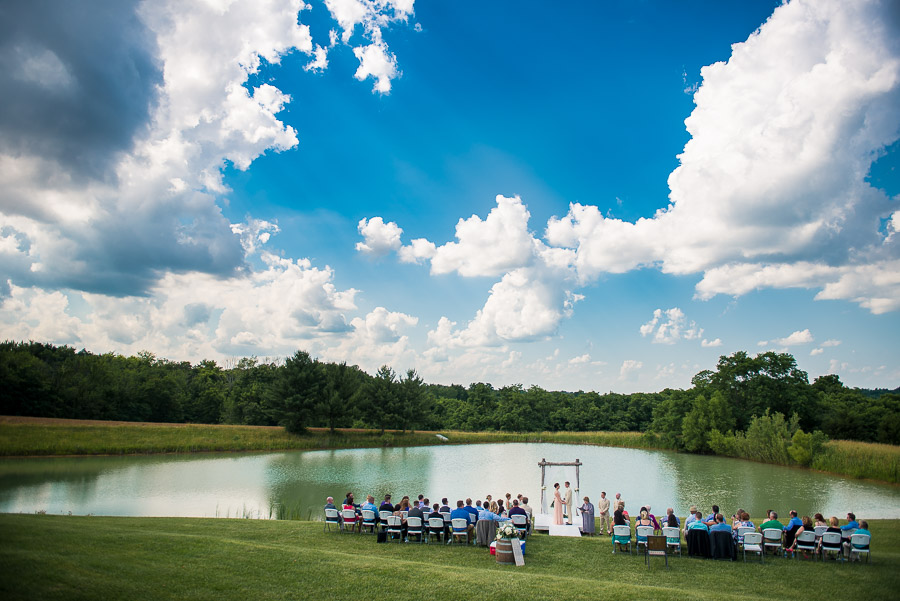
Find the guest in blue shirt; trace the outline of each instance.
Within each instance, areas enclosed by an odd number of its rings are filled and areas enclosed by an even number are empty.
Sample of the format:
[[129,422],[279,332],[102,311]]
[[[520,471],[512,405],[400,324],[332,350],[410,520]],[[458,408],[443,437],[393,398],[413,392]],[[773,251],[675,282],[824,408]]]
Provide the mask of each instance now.
[[482,520],[510,521],[510,518],[501,516],[497,512],[499,508],[496,502],[492,502],[489,509],[483,509],[479,513],[478,517],[479,521]]
[[803,522],[798,518],[798,514],[796,510],[790,510],[790,519],[787,525],[783,527],[784,532],[790,531],[796,528],[803,526]]
[[854,530],[859,528],[859,524],[856,520],[856,517],[854,513],[851,512],[847,514],[848,523],[841,527],[842,532],[845,532],[849,530]]
[[472,518],[472,523],[477,522],[479,510],[472,506],[472,500],[467,497],[466,502],[464,509],[471,514]]
[[709,529],[711,533],[719,531],[731,532],[732,530],[731,526],[724,521],[724,516],[720,513],[715,516],[715,524]]
[[701,512],[697,511],[695,514],[695,520],[686,526],[687,530],[701,529],[708,532],[709,528],[703,521],[703,517]]
[[[466,519],[466,526],[465,530],[470,536],[474,531],[474,522],[472,514],[464,508],[464,504],[462,500],[457,500],[457,508],[450,512],[451,520],[456,519]],[[453,527],[454,532],[461,532],[462,530]]]

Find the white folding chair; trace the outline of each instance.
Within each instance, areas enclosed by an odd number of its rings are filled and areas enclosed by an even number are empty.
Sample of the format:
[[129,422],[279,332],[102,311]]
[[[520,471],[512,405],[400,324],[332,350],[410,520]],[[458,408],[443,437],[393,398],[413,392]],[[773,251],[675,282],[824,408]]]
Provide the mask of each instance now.
[[444,523],[443,518],[431,517],[428,521],[428,531],[429,543],[432,537],[437,537],[439,541],[444,531]]
[[638,526],[635,528],[636,542],[636,548],[639,553],[642,545],[646,552],[647,542],[647,538],[653,534],[653,526]]
[[666,543],[668,548],[677,548],[680,557],[682,555],[681,532],[678,527],[663,527],[663,534],[666,538]]
[[848,553],[848,559],[852,560],[854,552],[858,556],[864,554],[866,555],[866,562],[868,563],[870,552],[870,535],[853,533],[850,538]]
[[377,526],[377,521],[375,512],[372,510],[362,510],[361,512],[362,516],[360,526],[360,532],[362,533],[366,528],[369,532],[374,533]]
[[387,522],[388,518],[392,516],[392,513],[388,511],[379,511],[379,521],[383,531],[387,529]]
[[357,525],[358,519],[355,510],[351,509],[342,509],[341,514],[345,528],[344,529],[345,532],[353,532]]
[[622,546],[627,546],[629,553],[633,553],[632,547],[632,543],[630,526],[626,525],[618,525],[613,527],[613,535],[612,539],[613,547],[613,553],[616,554],[616,547],[618,546],[621,551]]
[[420,543],[425,542],[425,535],[422,518],[418,517],[407,517],[407,536],[406,541],[409,542],[410,537],[417,536]]
[[744,534],[743,547],[743,558],[746,563],[746,554],[749,552],[759,554],[761,562],[764,562],[764,548],[762,544],[763,537],[762,534],[755,532],[749,532]]
[[842,538],[840,533],[834,532],[825,532],[822,536],[820,548],[823,560],[827,558],[828,554],[834,553],[837,559],[842,559],[842,555],[843,551],[842,546]]
[[751,526],[739,526],[737,529],[737,541],[739,546],[743,544],[743,538],[746,533],[750,532],[754,532],[756,530]]
[[451,538],[447,541],[449,545],[452,542],[458,542],[463,537],[465,537],[465,544],[469,544],[470,540],[468,529],[468,521],[463,518],[453,518],[451,521]]
[[821,539],[822,536],[826,531],[828,527],[826,526],[816,526],[815,529],[815,534],[817,541]]
[[[815,532],[805,530],[795,537],[795,547],[796,551],[811,552],[814,561],[816,557],[817,545]],[[795,557],[799,560],[799,553],[795,553]]]
[[323,532],[331,530],[331,526],[335,524],[338,528],[339,533],[343,528],[339,513],[337,509],[325,508],[325,521],[323,529]]
[[527,535],[528,532],[527,517],[526,515],[518,514],[514,514],[511,516],[511,521],[516,527],[519,532],[521,538],[524,539]]
[[764,546],[767,551],[771,548],[773,549],[776,555],[783,552],[783,530],[776,528],[766,528],[762,533],[764,541]]
[[399,543],[403,538],[402,521],[399,516],[391,515],[387,517],[387,523],[386,534],[392,539],[396,537]]

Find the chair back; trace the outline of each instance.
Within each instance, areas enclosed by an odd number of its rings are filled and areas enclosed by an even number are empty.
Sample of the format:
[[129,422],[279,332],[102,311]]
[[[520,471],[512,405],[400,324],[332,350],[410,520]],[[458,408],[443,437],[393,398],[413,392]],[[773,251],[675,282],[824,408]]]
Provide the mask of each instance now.
[[841,534],[836,532],[825,532],[822,536],[821,542],[823,547],[827,547],[839,550],[841,547]]
[[453,531],[458,532],[467,532],[468,522],[465,518],[453,518],[451,521]]
[[817,538],[821,538],[821,537],[826,531],[828,527],[826,526],[816,526],[815,529],[815,535]]
[[781,544],[783,532],[781,529],[773,528],[766,528],[762,533],[763,537],[767,544],[777,543]]
[[376,513],[372,510],[362,510],[362,517],[364,524],[369,525],[374,524],[376,519]]
[[744,536],[744,547],[746,548],[760,545],[762,542],[762,534],[755,532],[747,532]]
[[816,539],[815,531],[809,531],[805,530],[798,534],[795,539],[798,544],[814,544]]
[[737,528],[739,538],[743,537],[746,533],[750,532],[754,532],[755,530],[753,527],[749,526],[741,526]]
[[647,538],[647,552],[650,554],[665,554],[667,550],[666,536],[649,535]]
[[843,539],[847,539],[851,538],[853,534],[858,529],[854,528],[853,529],[845,530],[842,531],[842,537]]
[[325,517],[326,521],[331,522],[339,522],[339,513],[337,509],[325,508]]
[[868,549],[870,542],[870,535],[864,534],[857,534],[855,533],[851,535],[850,540],[851,547],[855,549]]
[[663,534],[666,538],[669,543],[674,544],[680,544],[681,536],[681,532],[679,528],[675,527],[663,527]]
[[392,516],[392,513],[388,511],[379,511],[379,516],[381,521],[387,521],[388,517]]
[[517,526],[523,526],[523,527],[527,525],[527,516],[520,514],[512,514],[511,519],[512,523]]
[[450,523],[451,519],[450,512],[440,512],[442,516],[445,523]]
[[653,534],[653,526],[637,526],[635,530],[636,535],[638,539],[643,541]]
[[630,526],[624,525],[613,526],[614,536],[619,537],[625,537],[630,539],[631,535]]
[[408,534],[420,534],[422,531],[422,524],[423,526],[422,518],[416,517],[408,517],[407,520],[407,530]]
[[345,523],[352,523],[356,521],[356,515],[355,510],[351,509],[342,509],[341,514]]
[[444,527],[444,522],[442,518],[429,518],[428,524],[430,529],[435,530],[442,530]]
[[402,519],[407,519],[408,515],[408,511],[401,511],[401,515]]

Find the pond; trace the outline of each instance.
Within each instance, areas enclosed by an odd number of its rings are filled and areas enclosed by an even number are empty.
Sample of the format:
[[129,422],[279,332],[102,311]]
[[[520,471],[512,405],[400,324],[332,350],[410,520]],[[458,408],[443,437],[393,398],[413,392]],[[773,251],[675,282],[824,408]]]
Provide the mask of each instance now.
[[[733,459],[644,450],[557,444],[509,443],[499,444],[262,453],[0,459],[0,512],[133,516],[230,517],[275,518],[281,506],[294,516],[318,518],[326,496],[334,496],[337,503],[351,490],[359,503],[369,493],[380,499],[388,491],[396,498],[422,493],[432,500],[483,499],[487,493],[496,498],[508,492],[528,496],[536,511],[540,509],[541,475],[538,461],[567,462],[581,459],[579,497],[587,495],[595,502],[602,489],[611,498],[619,491],[632,514],[642,504],[651,504],[654,513],[664,514],[667,506],[683,516],[692,503],[706,511],[717,503],[728,516],[740,507],[757,517],[772,507],[784,515],[792,508],[804,515],[818,512],[843,518],[849,510],[864,518],[900,518],[900,487]],[[553,467],[546,474],[548,492],[554,482],[576,481],[574,467]]]

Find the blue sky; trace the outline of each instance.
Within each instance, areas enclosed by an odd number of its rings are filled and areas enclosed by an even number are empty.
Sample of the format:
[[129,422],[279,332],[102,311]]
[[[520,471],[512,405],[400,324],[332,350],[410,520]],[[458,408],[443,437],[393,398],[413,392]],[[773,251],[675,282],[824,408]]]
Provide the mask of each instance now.
[[726,3],[602,2],[555,11],[538,2],[452,3],[375,0],[95,3],[88,9],[62,2],[10,2],[0,9],[0,56],[9,96],[0,100],[0,322],[4,339],[31,339],[128,354],[145,349],[172,360],[215,359],[225,366],[241,355],[280,358],[302,348],[325,360],[357,364],[371,373],[384,363],[401,372],[414,367],[428,382],[537,385],[553,389],[633,392],[689,386],[691,376],[736,350],[791,352],[810,377],[836,372],[850,386],[894,388],[900,380],[900,355],[895,346],[900,306],[900,19],[891,1],[867,0],[850,6],[830,0]]

